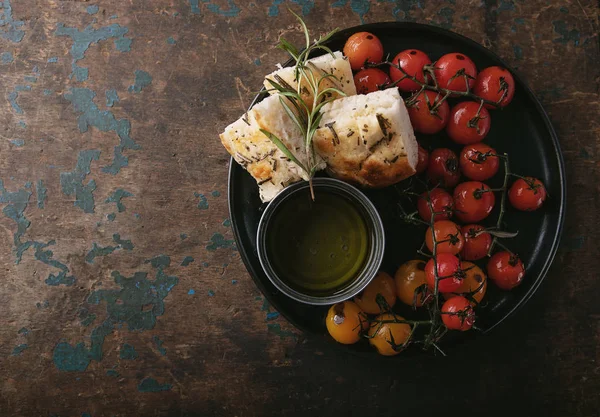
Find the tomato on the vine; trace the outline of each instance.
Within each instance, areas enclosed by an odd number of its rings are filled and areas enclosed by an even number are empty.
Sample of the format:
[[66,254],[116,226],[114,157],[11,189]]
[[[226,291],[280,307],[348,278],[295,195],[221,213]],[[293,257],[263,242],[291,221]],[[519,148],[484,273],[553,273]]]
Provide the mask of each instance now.
[[427,176],[430,182],[435,185],[439,184],[444,187],[454,187],[460,180],[459,162],[455,153],[449,149],[445,148],[439,148],[431,151],[427,172]]
[[[460,228],[454,222],[447,220],[441,220],[434,223],[434,229],[435,239],[437,243],[436,248],[436,253],[449,253],[456,256],[463,248],[465,241]],[[434,246],[431,227],[429,227],[425,234],[425,242],[428,249],[432,252]]]
[[387,313],[376,317],[371,325],[368,333],[369,337],[369,342],[381,355],[388,356],[396,355],[402,351],[404,343],[406,343],[410,337],[411,333],[411,329],[410,324],[397,322],[405,319],[403,317]]
[[[438,288],[438,292],[455,292],[461,285],[462,279],[464,275],[460,269],[460,263],[457,257],[448,253],[436,254],[437,271],[439,279]],[[431,289],[435,289],[435,273],[434,258],[431,258],[427,263],[425,268],[427,284]]]
[[470,181],[459,184],[455,189],[453,194],[454,202],[455,215],[461,222],[470,223],[478,222],[486,218],[492,210],[495,204],[495,195],[486,184],[476,181]]
[[418,161],[415,169],[416,173],[416,174],[420,174],[424,172],[427,168],[429,160],[429,152],[420,145],[418,145]]
[[407,108],[411,123],[416,132],[427,134],[433,134],[439,132],[447,125],[449,117],[449,106],[446,100],[440,103],[443,95],[427,90],[420,93],[415,97],[414,96],[407,100]]
[[483,226],[475,224],[463,225],[461,231],[464,238],[464,244],[461,255],[463,259],[470,261],[477,260],[484,258],[488,253],[492,243],[492,236],[487,232]]
[[480,142],[486,137],[490,129],[491,124],[491,120],[489,112],[485,107],[481,107],[478,103],[470,101],[465,101],[456,105],[451,109],[449,122],[446,127],[446,131],[449,137],[456,143],[465,145]]
[[328,312],[326,320],[326,326],[329,333],[337,342],[344,344],[352,344],[360,341],[361,330],[366,330],[368,327],[367,317],[363,311],[353,302],[349,301],[344,301],[331,306]]
[[479,266],[471,262],[465,261],[461,261],[461,268],[465,275],[460,287],[454,293],[444,293],[442,294],[445,299],[449,299],[460,295],[470,300],[472,305],[476,306],[480,303],[485,295],[487,288],[487,279],[486,275]]
[[467,331],[471,329],[475,320],[475,315],[472,304],[465,297],[459,296],[448,299],[442,306],[441,313],[442,321],[447,328],[453,330]]
[[477,70],[475,65],[471,59],[465,55],[460,53],[450,53],[441,57],[434,65],[434,73],[437,83],[440,87],[455,91],[466,92],[468,83],[468,89],[472,89],[477,75]]
[[488,262],[487,267],[488,276],[498,287],[505,290],[509,290],[517,286],[522,282],[525,272],[524,265],[518,256],[507,251],[502,251],[493,255]]
[[352,70],[356,71],[364,67],[368,63],[372,63],[376,64],[381,63],[384,53],[383,45],[381,43],[378,37],[368,32],[358,32],[349,37],[344,46],[343,51],[344,55],[348,57]]
[[[478,96],[482,98],[499,104],[499,107],[505,107],[512,101],[515,90],[515,82],[513,77],[507,69],[496,66],[492,66],[482,70],[477,77],[474,87],[474,93]],[[485,104],[486,108],[493,109],[494,105]]]
[[402,71],[394,66],[399,66],[407,74],[414,77],[423,84],[425,81],[423,70],[423,66],[431,64],[431,61],[425,53],[419,50],[413,49],[409,49],[398,53],[391,63],[393,64],[390,68],[390,75],[393,82],[403,79],[396,84],[400,91],[407,92],[416,91],[420,89],[420,85],[416,83],[412,80],[407,78],[402,79],[405,75]]
[[379,69],[375,68],[368,68],[360,71],[354,76],[354,81],[358,94],[366,94],[380,90],[380,87],[390,84],[390,77],[383,71]]
[[390,308],[396,303],[396,289],[394,279],[388,274],[386,272],[380,271],[364,290],[354,298],[354,302],[365,312],[371,314],[378,314],[382,312],[381,306],[378,304],[377,296],[381,295]]
[[[417,203],[417,207],[419,215],[425,221],[430,223],[432,215],[436,221],[449,219],[452,215],[453,205],[453,198],[448,192],[440,188],[435,188],[428,193],[426,192],[421,194]],[[428,197],[431,202],[433,212],[430,209],[428,202]],[[433,215],[433,213],[437,213],[437,214]]]
[[482,181],[486,180],[492,177],[497,173],[499,166],[499,158],[495,149],[483,143],[476,143],[474,144],[465,146],[461,152],[459,161],[461,170],[464,175],[471,180]]
[[508,195],[511,205],[519,210],[526,211],[534,211],[541,207],[546,199],[547,195],[546,190],[543,184],[539,179],[531,177],[526,177],[524,178],[519,178],[510,188]]
[[407,305],[418,307],[422,306],[430,293],[427,288],[417,294],[414,293],[418,288],[426,284],[426,278],[425,269],[426,263],[422,260],[411,260],[401,265],[395,273],[395,280],[397,295],[401,302]]

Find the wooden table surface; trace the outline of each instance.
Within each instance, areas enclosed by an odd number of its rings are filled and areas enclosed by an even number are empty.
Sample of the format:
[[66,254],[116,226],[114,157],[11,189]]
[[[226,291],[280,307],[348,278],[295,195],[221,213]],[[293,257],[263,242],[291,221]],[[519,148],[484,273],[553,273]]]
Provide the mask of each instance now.
[[[600,189],[599,4],[594,0],[557,1],[493,0],[341,0],[331,1],[289,0],[136,0],[120,1],[0,0],[0,233],[0,416],[177,416],[406,415],[411,412],[500,416],[594,416],[600,410],[600,282],[598,278]],[[216,135],[245,110],[264,75],[286,56],[274,47],[281,34],[299,43],[302,35],[287,7],[301,14],[315,33],[366,22],[398,20],[427,23],[448,28],[484,44],[518,69],[541,99],[558,132],[568,171],[568,215],[561,250],[544,284],[527,306],[495,331],[443,358],[428,356],[391,362],[365,361],[296,331],[264,300],[247,273],[234,246],[227,208],[227,173],[229,160]]]

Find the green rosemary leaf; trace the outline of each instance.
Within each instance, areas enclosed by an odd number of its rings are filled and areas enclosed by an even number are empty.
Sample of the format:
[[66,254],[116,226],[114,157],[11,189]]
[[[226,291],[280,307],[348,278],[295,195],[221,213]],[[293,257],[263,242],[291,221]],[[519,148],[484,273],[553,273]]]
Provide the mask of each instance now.
[[333,95],[334,93],[337,94],[341,96],[346,96],[346,94],[341,90],[337,88],[333,87],[330,87],[323,90],[319,91],[317,98],[321,97],[327,94],[327,93],[331,93]]
[[301,17],[295,13],[290,9],[288,9],[297,19],[300,23],[302,27],[305,37],[306,44],[306,48],[308,49],[310,45],[310,37],[308,29],[305,23]]
[[318,41],[319,44],[325,43],[334,35],[340,30],[339,28],[335,28],[325,35],[321,36]]
[[307,169],[294,155],[278,137],[270,132],[264,129],[259,130],[272,141],[285,155],[302,169],[306,172],[310,172]]
[[291,55],[295,60],[298,56],[299,52],[296,47],[283,38],[280,38],[279,43],[277,47],[285,51]]
[[304,137],[306,134],[306,128],[305,124],[301,123],[297,116],[291,109],[286,102],[282,96],[280,96],[279,99],[281,104],[288,115],[294,122]]
[[315,50],[322,50],[328,53],[333,57],[335,56],[332,50],[329,48],[323,45],[317,44],[319,45],[314,45],[316,46],[312,49]]

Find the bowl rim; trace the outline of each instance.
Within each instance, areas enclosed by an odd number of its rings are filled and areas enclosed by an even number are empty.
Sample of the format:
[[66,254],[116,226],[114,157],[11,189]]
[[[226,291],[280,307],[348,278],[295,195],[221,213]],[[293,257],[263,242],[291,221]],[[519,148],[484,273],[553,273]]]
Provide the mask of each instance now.
[[371,242],[368,255],[365,262],[351,284],[330,295],[324,296],[315,296],[304,293],[289,286],[277,274],[269,261],[266,248],[266,240],[269,224],[278,208],[288,199],[297,193],[307,189],[310,184],[306,181],[301,181],[287,186],[270,201],[261,215],[257,231],[256,240],[258,258],[264,272],[273,285],[282,293],[296,301],[306,304],[325,306],[348,300],[362,291],[377,274],[381,266],[385,251],[385,232],[382,220],[375,206],[365,194],[353,185],[340,180],[328,177],[317,177],[312,180],[313,187],[317,189],[321,188],[330,189],[349,198],[352,202],[360,206],[366,215]]

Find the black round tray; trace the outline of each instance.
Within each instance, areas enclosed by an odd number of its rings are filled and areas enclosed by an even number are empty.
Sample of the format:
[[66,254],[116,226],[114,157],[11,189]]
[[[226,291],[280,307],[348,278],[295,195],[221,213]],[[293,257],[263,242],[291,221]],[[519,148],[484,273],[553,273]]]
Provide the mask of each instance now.
[[[506,67],[512,72],[516,83],[515,97],[506,109],[492,111],[491,131],[484,141],[499,152],[509,153],[512,172],[540,178],[546,186],[549,197],[542,209],[532,213],[519,212],[508,207],[504,219],[511,231],[519,230],[519,237],[504,241],[514,251],[520,255],[526,266],[526,275],[522,284],[510,292],[498,290],[491,282],[483,304],[478,310],[477,327],[486,333],[512,314],[530,298],[542,282],[554,258],[558,247],[565,215],[566,185],[563,159],[555,132],[541,104],[519,75],[494,54],[476,42],[455,33],[436,27],[413,23],[388,22],[363,25],[343,30],[334,36],[327,45],[333,50],[341,50],[347,38],[355,32],[366,31],[373,33],[382,41],[385,51],[392,56],[404,49],[415,48],[425,51],[433,61],[446,53],[459,52],[466,54],[474,61],[479,69],[494,65]],[[306,333],[327,336],[324,320],[328,308],[301,304],[278,292],[265,275],[258,260],[256,249],[257,226],[264,206],[259,199],[258,188],[254,179],[232,159],[230,163],[228,194],[232,228],[241,257],[254,281],[270,303],[291,323]],[[363,190],[379,210],[383,220],[386,233],[386,250],[382,269],[393,275],[398,266],[408,260],[419,258],[416,252],[424,237],[425,227],[408,225],[399,218],[397,208],[398,194],[394,189],[387,188],[380,190]],[[443,132],[434,136],[416,135],[419,141],[425,148],[448,147],[458,153],[462,147],[453,144]],[[473,336],[478,332],[471,331],[458,335],[454,332],[445,342]],[[496,219],[499,202],[498,197],[495,211],[481,224],[491,224]],[[502,174],[485,183],[493,187],[501,187]],[[367,343],[360,343],[349,348],[360,351],[370,350]],[[258,94],[254,102],[261,100],[265,95]],[[485,263],[477,263],[484,268]]]

